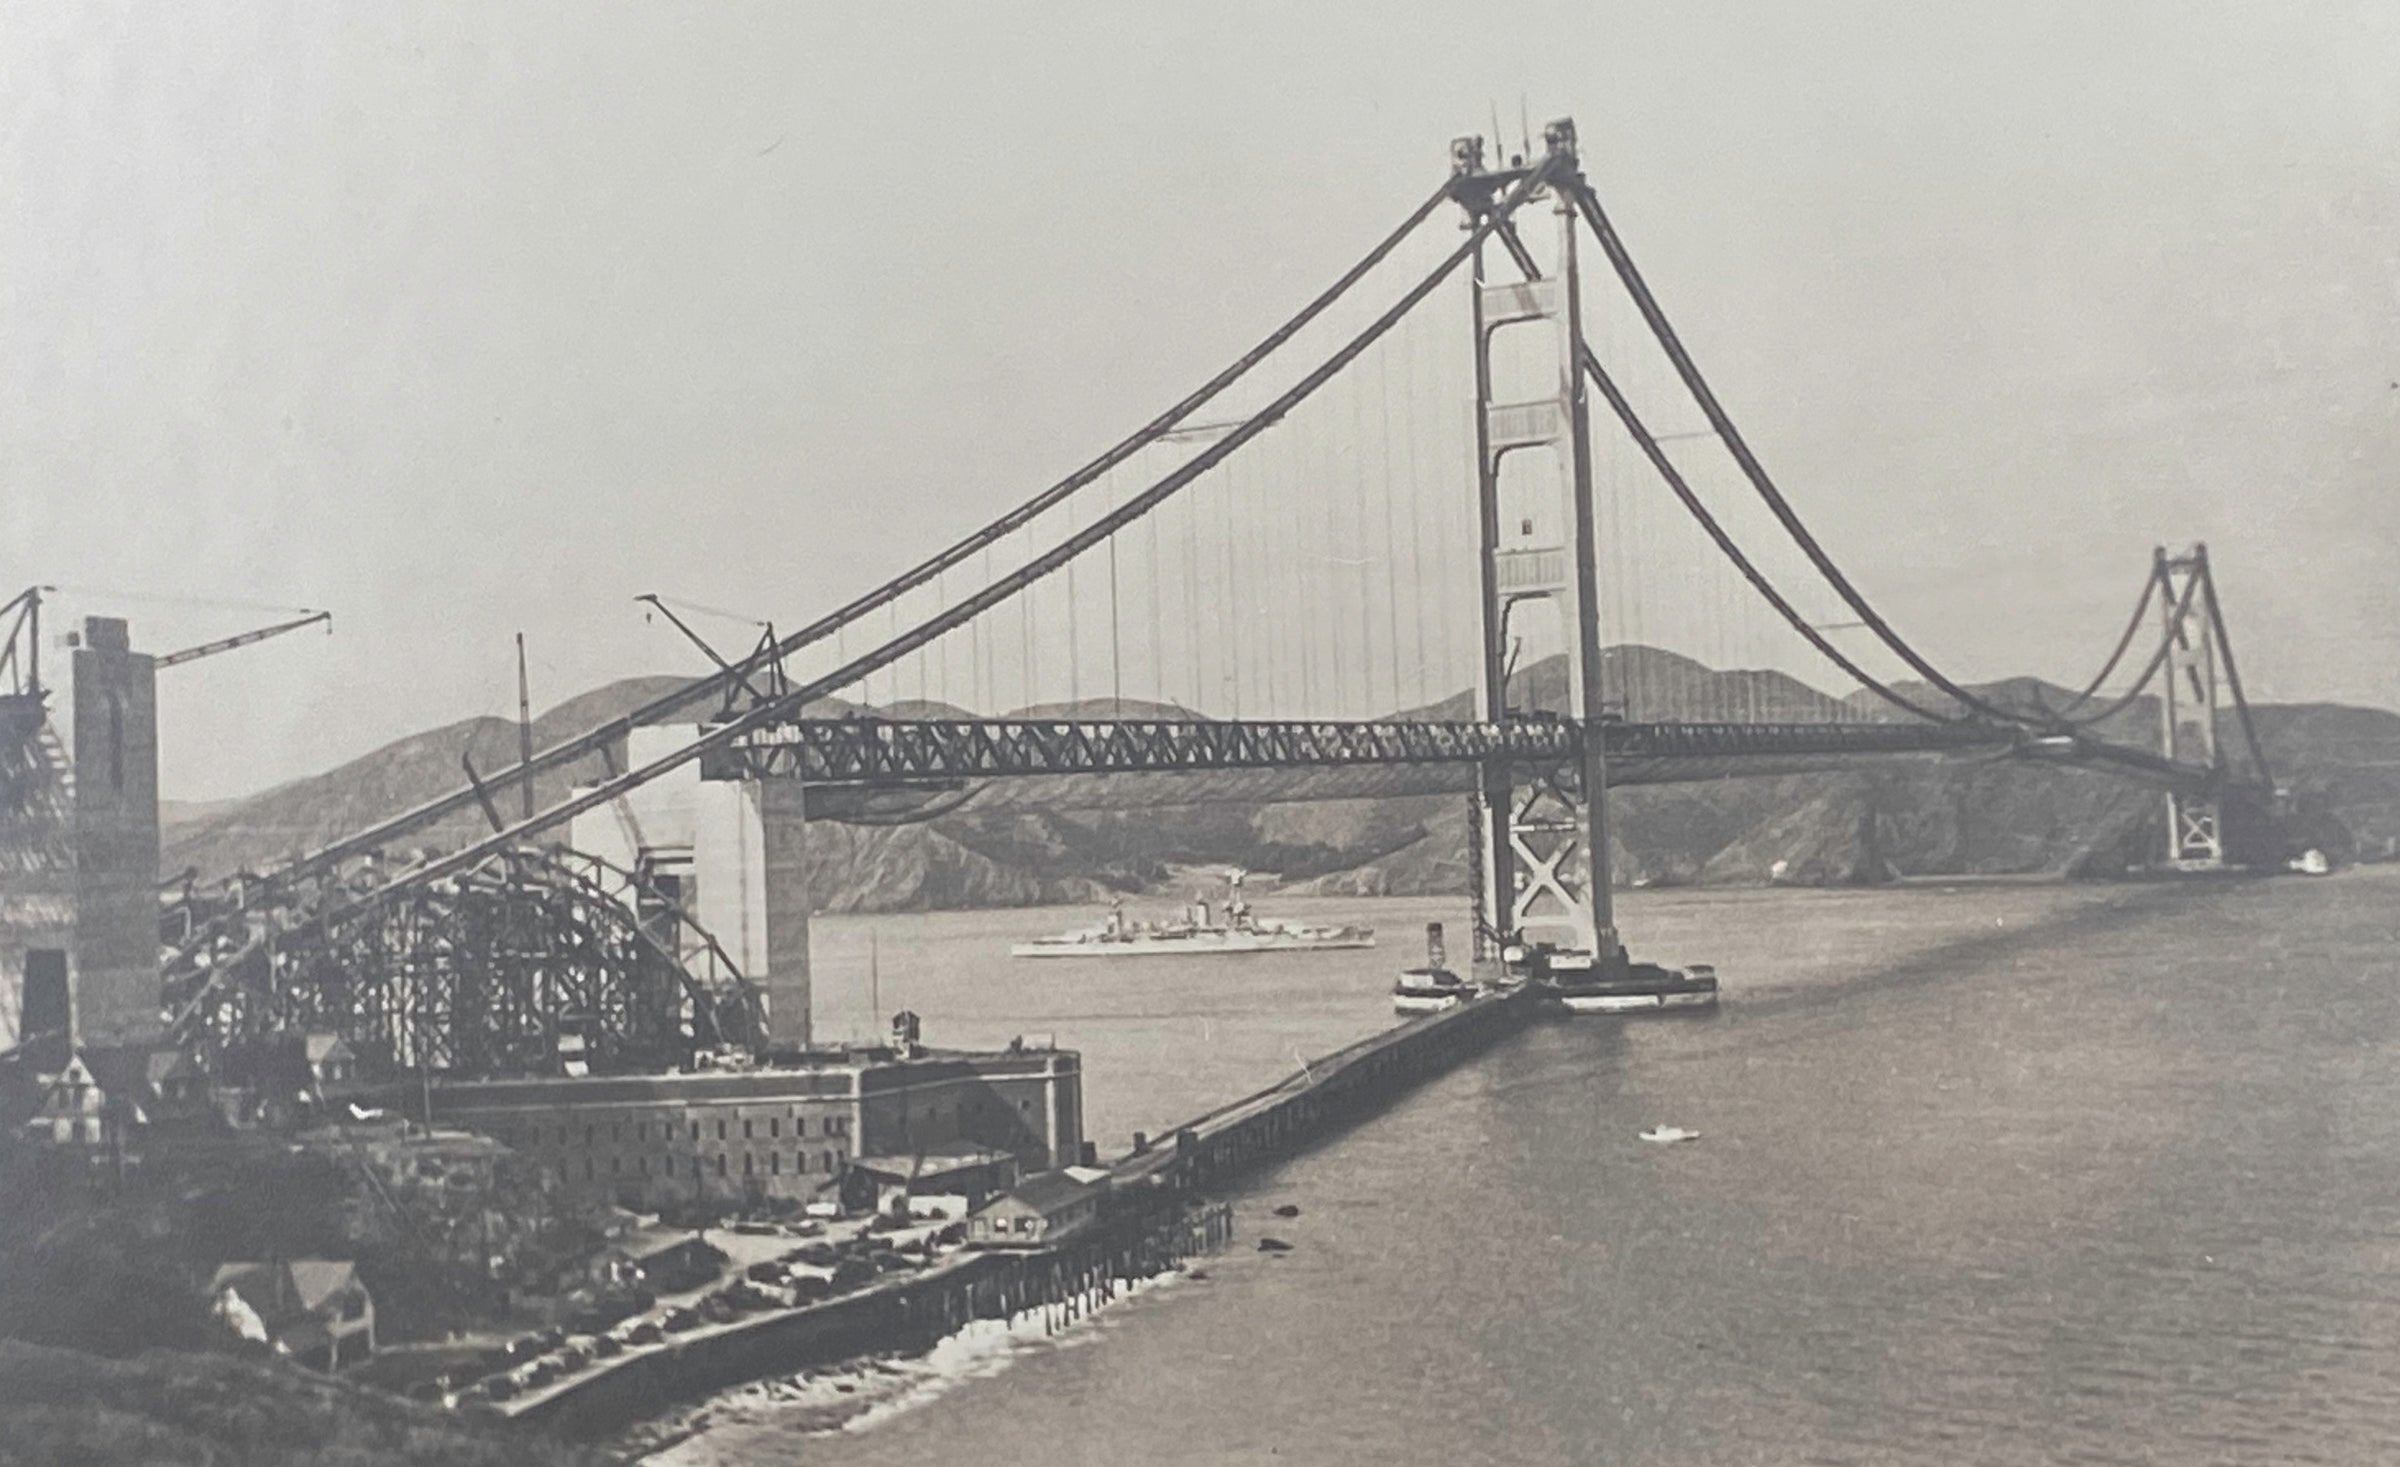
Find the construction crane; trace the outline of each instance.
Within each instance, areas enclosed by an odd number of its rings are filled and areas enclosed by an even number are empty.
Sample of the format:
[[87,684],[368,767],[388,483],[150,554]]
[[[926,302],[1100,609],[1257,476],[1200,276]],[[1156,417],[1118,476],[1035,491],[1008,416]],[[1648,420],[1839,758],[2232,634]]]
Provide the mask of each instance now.
[[325,623],[330,634],[332,611],[320,609],[290,620],[189,647],[158,656],[155,660],[155,668],[163,669],[239,648],[320,623]]

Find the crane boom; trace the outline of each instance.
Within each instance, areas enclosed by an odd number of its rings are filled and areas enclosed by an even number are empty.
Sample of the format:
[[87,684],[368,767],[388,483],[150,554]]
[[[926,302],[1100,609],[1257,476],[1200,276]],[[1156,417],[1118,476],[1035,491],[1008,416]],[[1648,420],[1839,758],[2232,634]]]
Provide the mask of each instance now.
[[157,657],[154,666],[161,669],[232,650],[322,622],[330,626],[332,611],[313,611],[302,617],[186,648]]

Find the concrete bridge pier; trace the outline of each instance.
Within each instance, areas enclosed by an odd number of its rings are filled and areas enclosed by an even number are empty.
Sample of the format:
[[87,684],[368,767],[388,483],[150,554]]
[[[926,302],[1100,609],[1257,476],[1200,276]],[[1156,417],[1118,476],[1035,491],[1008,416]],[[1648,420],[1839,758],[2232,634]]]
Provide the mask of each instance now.
[[[806,1047],[812,1042],[806,792],[798,780],[703,780],[698,764],[686,765],[573,820],[568,839],[573,848],[639,873],[711,935],[763,998],[770,1042],[778,1048]],[[696,727],[657,726],[633,729],[627,740],[626,767],[638,766],[684,745],[704,731]]]

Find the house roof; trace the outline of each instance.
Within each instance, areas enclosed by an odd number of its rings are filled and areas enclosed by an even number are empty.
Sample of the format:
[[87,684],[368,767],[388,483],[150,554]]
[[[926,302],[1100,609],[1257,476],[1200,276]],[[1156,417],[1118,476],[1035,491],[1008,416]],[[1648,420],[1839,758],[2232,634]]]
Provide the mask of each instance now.
[[211,1280],[210,1292],[213,1296],[232,1289],[269,1328],[320,1311],[326,1304],[357,1285],[355,1266],[348,1261],[301,1259],[283,1263],[230,1263],[220,1266]]
[[611,1245],[615,1250],[634,1262],[643,1262],[695,1243],[709,1246],[701,1235],[691,1230],[649,1225],[629,1231]]
[[951,1176],[997,1163],[1014,1161],[1014,1153],[977,1147],[969,1143],[947,1143],[929,1148],[921,1154],[861,1156],[851,1158],[852,1167],[889,1179],[903,1181],[926,1181]]
[[205,1073],[189,1053],[177,1047],[153,1048],[147,1053],[145,1066],[146,1078],[151,1085],[156,1086],[169,1080],[188,1078],[205,1078]]
[[128,1046],[86,1046],[80,1055],[93,1080],[110,1099],[122,1102],[139,1102],[150,1086],[150,1052],[146,1047]]
[[1025,1179],[996,1202],[1010,1202],[1047,1214],[1088,1196],[1096,1190],[1093,1184],[1082,1181],[1063,1170],[1040,1173]]

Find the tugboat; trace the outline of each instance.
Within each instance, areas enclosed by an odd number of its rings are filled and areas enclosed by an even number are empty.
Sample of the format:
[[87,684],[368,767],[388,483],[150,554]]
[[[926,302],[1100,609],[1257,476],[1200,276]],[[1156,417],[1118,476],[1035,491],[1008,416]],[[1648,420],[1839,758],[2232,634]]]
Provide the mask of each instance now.
[[1425,965],[1404,970],[1392,987],[1393,1006],[1397,1015],[1410,1016],[1438,1012],[1458,1006],[1475,992],[1475,987],[1447,968],[1443,925],[1437,922],[1426,925],[1427,954]]
[[1161,955],[1195,956],[1246,953],[1372,948],[1373,928],[1354,925],[1314,925],[1256,919],[1241,892],[1245,872],[1228,873],[1229,893],[1220,922],[1205,899],[1194,900],[1176,918],[1146,923],[1127,919],[1120,902],[1112,902],[1107,922],[1100,926],[1011,945],[1011,956],[1025,958]]
[[1590,952],[1537,945],[1523,950],[1522,964],[1529,978],[1548,991],[1552,998],[1570,1013],[1613,1013],[1652,1010],[1687,1010],[1713,1008],[1718,1000],[1718,978],[1712,965],[1694,964],[1682,971],[1623,959],[1612,965],[1600,964]]

